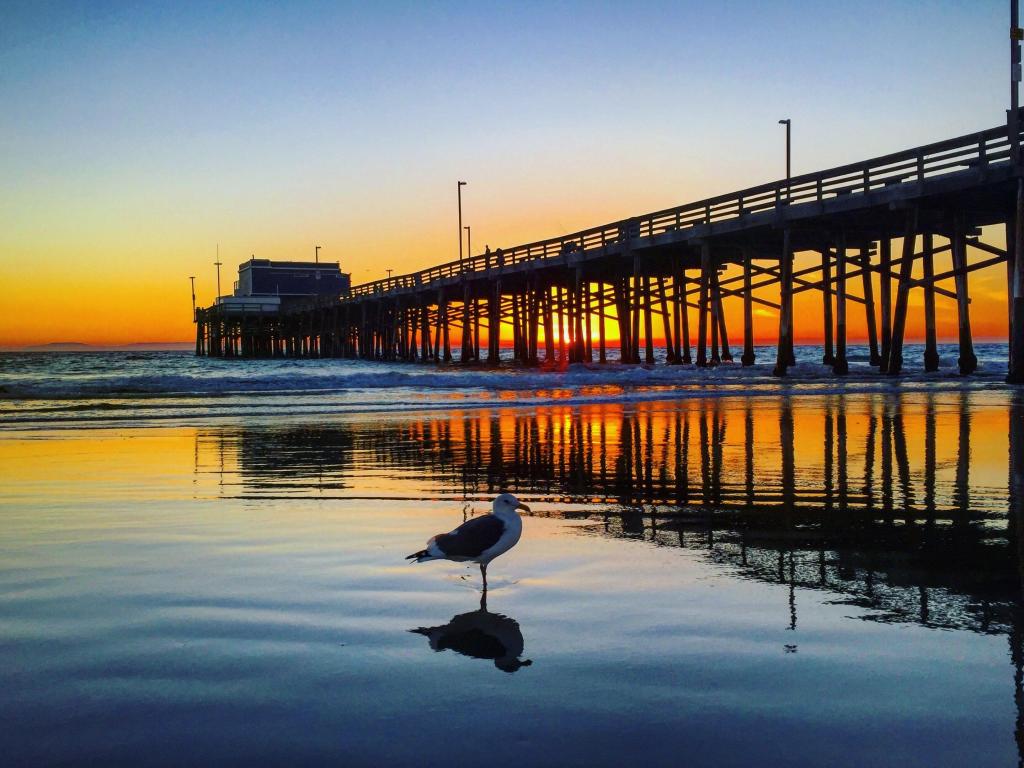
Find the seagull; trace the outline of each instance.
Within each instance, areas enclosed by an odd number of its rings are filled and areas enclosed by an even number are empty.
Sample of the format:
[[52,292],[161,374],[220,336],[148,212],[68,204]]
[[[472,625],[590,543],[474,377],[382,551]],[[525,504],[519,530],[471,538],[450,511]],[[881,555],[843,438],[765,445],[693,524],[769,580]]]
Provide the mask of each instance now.
[[436,535],[428,541],[426,548],[410,555],[405,559],[420,562],[443,559],[459,562],[475,562],[480,565],[484,589],[487,589],[487,566],[490,561],[509,550],[519,541],[522,531],[522,520],[517,510],[531,511],[512,494],[503,493],[493,501],[491,514],[472,518],[448,533]]

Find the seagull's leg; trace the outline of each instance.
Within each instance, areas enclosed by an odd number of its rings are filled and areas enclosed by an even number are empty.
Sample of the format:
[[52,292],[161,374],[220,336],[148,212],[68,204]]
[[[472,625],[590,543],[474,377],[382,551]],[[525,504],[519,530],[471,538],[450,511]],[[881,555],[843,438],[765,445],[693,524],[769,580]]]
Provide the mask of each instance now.
[[487,576],[486,567],[487,567],[485,563],[480,563],[481,575],[482,573],[483,587],[484,591],[488,590],[487,589]]

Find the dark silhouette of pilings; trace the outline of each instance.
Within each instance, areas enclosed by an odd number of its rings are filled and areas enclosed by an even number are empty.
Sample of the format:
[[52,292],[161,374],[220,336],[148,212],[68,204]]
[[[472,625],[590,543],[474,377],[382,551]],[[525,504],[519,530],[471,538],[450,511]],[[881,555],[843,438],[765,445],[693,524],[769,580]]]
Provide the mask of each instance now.
[[[850,369],[846,357],[849,303],[864,306],[871,366],[897,374],[903,367],[902,348],[913,289],[924,290],[925,370],[937,369],[936,297],[952,298],[948,305],[958,316],[959,370],[966,375],[977,369],[970,323],[969,272],[1006,260],[1006,251],[987,245],[984,252],[995,256],[973,265],[968,262],[967,249],[978,244],[967,237],[963,214],[956,214],[949,226],[949,243],[936,248],[931,231],[916,236],[918,211],[907,212],[901,256],[892,260],[890,239],[858,242],[854,257],[844,232],[817,248],[815,265],[795,270],[793,257],[776,256],[777,267],[762,265],[772,257],[748,249],[720,254],[709,243],[701,244],[697,267],[691,276],[692,259],[675,259],[647,268],[635,257],[630,274],[607,275],[606,266],[539,269],[525,281],[486,276],[465,280],[458,289],[344,300],[322,299],[296,303],[279,314],[231,315],[218,306],[196,310],[196,354],[218,357],[341,357],[427,363],[497,364],[503,358],[524,365],[610,362],[608,323],[617,324],[619,361],[651,365],[661,356],[667,364],[715,365],[733,361],[726,319],[726,299],[736,295],[742,299],[743,337],[742,363],[753,365],[754,303],[773,307],[780,313],[775,373],[782,376],[795,363],[793,297],[810,289],[822,294],[823,362],[840,375]],[[933,264],[937,253],[951,256],[951,269],[937,273]],[[789,251],[791,237],[786,229],[779,244],[780,255]],[[876,304],[872,276],[878,273],[882,297]],[[776,303],[762,297],[774,285],[780,293]],[[895,307],[891,308],[890,282],[894,277],[897,284]],[[696,310],[696,339],[691,338],[691,311]],[[806,317],[799,318],[804,333],[815,329]],[[859,276],[860,294],[850,292],[851,280]],[[914,264],[922,263],[923,277],[913,278]],[[951,279],[955,289],[949,292],[938,283]],[[487,335],[486,353],[481,349],[481,336]],[[919,236],[923,249],[914,249]]]
[[[957,312],[960,372],[967,375],[978,366],[971,339],[969,272],[1006,263],[1011,331],[1010,380],[1024,379],[1024,343],[1012,342],[1024,332],[1024,266],[1016,256],[1024,202],[1015,167],[1010,164],[1007,127],[1001,127],[835,169],[813,173],[511,249],[480,254],[418,272],[353,287],[350,295],[287,302],[278,313],[223,303],[195,311],[197,354],[219,357],[340,357],[424,363],[498,364],[502,359],[526,366],[610,362],[609,346],[616,338],[620,363],[713,365],[732,361],[725,310],[733,296],[742,300],[743,365],[754,364],[754,304],[777,312],[775,373],[783,376],[794,363],[795,334],[824,338],[822,360],[839,376],[847,372],[848,319],[853,303],[864,307],[870,365],[890,374],[900,374],[912,293],[923,291],[926,371],[938,367],[936,331],[939,312]],[[822,293],[821,321],[794,314],[794,297],[805,291]],[[982,226],[1006,226],[1008,246],[1004,249],[976,240]],[[691,337],[691,311],[696,312],[696,340]],[[895,259],[893,240],[902,241]],[[486,334],[487,355],[480,349]]]

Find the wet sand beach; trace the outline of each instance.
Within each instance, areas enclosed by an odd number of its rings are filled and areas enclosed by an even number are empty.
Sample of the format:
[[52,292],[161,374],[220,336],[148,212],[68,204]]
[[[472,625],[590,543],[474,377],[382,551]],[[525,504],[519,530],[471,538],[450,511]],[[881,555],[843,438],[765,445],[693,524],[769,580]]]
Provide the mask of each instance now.
[[[11,764],[294,764],[331,762],[349,765],[1008,765],[1019,759],[1024,707],[1019,498],[1010,492],[1011,443],[1024,438],[1024,405],[1011,391],[944,391],[781,395],[412,411],[385,414],[89,428],[9,429],[0,434],[0,615],[1,738]],[[404,562],[428,537],[485,511],[498,490],[510,490],[531,506],[520,545],[492,563],[485,606],[475,565]]]

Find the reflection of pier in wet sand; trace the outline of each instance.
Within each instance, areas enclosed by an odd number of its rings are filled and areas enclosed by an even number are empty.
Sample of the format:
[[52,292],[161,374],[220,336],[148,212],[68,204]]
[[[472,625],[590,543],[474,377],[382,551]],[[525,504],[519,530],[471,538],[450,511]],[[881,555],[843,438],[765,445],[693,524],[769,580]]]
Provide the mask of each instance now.
[[446,418],[425,417],[267,430],[218,431],[200,438],[205,446],[234,461],[246,495],[343,493],[348,475],[376,474],[397,492],[408,482],[441,495],[456,489],[466,498],[484,498],[504,489],[529,497],[573,505],[561,515],[599,517],[607,533],[708,550],[712,557],[739,566],[749,576],[804,586],[838,590],[878,610],[878,616],[987,631],[1007,630],[1009,599],[1016,591],[1017,524],[1006,508],[1021,497],[1010,492],[1006,472],[993,472],[992,466],[1009,467],[1007,442],[1000,447],[990,436],[1010,433],[1020,456],[1020,407],[978,402],[965,393],[694,400],[668,403],[455,413]]

